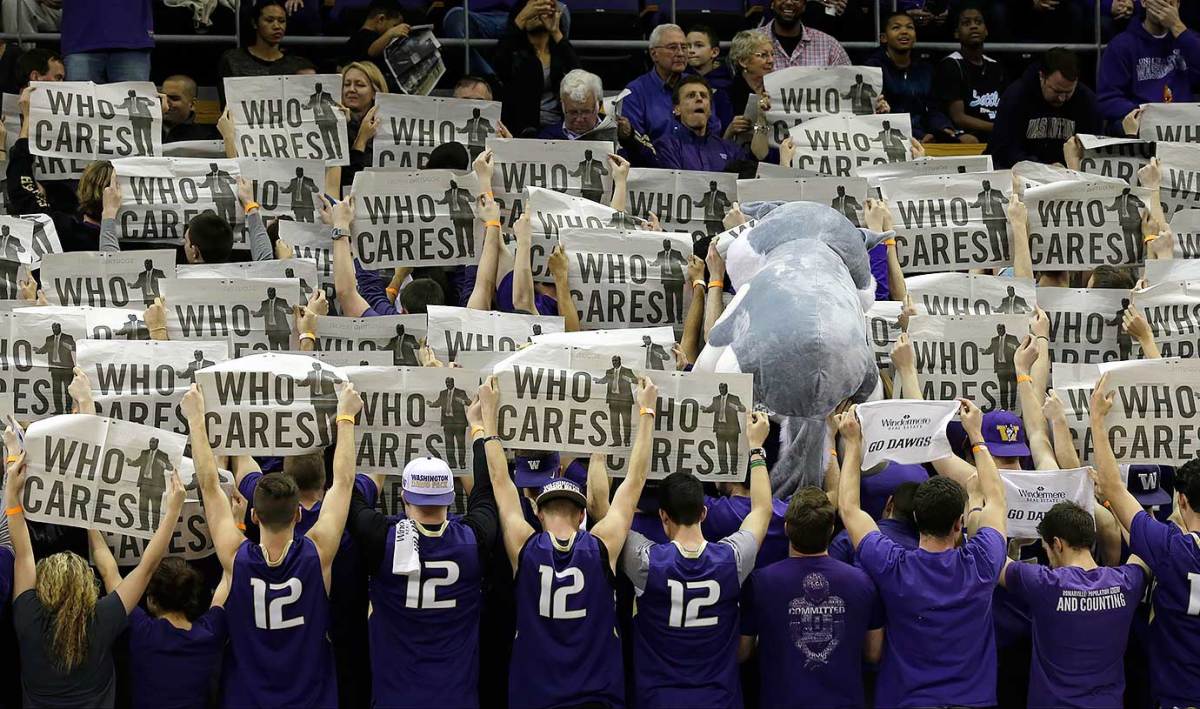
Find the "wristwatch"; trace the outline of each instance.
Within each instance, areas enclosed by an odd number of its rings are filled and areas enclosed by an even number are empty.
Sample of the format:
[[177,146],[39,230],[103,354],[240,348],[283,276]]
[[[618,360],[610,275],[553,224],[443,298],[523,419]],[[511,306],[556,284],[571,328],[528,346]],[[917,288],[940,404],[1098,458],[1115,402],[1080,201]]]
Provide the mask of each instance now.
[[350,233],[338,227],[332,227],[332,240],[336,241],[342,238],[350,236]]
[[764,461],[766,458],[766,452],[764,448],[760,447],[756,447],[749,450],[748,455],[750,456],[759,455]]

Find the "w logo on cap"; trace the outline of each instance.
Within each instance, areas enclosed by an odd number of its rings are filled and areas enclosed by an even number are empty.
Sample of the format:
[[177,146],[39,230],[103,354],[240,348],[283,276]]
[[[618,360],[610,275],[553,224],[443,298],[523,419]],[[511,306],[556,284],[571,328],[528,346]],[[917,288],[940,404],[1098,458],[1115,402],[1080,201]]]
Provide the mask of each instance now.
[[1020,431],[1020,426],[1013,424],[1003,424],[996,427],[1001,442],[1010,443],[1018,442],[1018,438]]
[[530,459],[527,464],[531,471],[538,471],[540,467],[541,460],[537,459]]

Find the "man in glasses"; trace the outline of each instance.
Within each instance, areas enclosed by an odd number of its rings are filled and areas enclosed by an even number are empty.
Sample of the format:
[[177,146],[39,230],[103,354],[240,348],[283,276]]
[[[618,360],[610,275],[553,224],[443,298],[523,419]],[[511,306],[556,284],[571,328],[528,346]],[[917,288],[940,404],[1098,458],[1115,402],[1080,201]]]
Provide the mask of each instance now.
[[807,4],[806,0],[772,0],[771,7],[774,19],[757,29],[771,38],[774,49],[774,70],[795,66],[820,66],[851,65],[850,59],[841,44],[830,35],[810,27],[805,27],[802,20]]
[[[629,122],[627,127],[622,120],[619,130],[623,141],[631,135],[642,136],[654,142],[670,134],[675,123],[673,113],[673,96],[674,90],[688,65],[688,47],[685,33],[677,24],[664,24],[656,26],[650,36],[649,51],[653,66],[650,71],[631,82],[627,87],[630,93],[624,100],[622,106],[622,116]],[[709,115],[708,132],[718,134],[722,127],[716,115]]]

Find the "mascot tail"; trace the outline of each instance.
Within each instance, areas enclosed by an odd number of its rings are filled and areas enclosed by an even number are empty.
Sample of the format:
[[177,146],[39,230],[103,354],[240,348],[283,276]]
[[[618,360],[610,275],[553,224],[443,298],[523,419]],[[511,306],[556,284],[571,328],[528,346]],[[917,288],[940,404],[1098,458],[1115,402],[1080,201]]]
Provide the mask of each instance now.
[[826,423],[823,417],[809,418],[794,416],[782,416],[780,420],[779,458],[772,467],[770,475],[774,496],[787,501],[798,488],[808,485],[823,487],[824,474],[827,457],[825,447]]

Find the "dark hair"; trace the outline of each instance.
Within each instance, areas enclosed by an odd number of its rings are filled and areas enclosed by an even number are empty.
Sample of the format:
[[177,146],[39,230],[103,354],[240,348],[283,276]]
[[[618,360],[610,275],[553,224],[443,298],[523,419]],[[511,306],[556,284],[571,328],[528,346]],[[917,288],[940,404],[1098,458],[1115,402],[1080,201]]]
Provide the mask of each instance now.
[[824,491],[814,486],[805,486],[796,491],[791,498],[785,516],[785,528],[791,547],[801,554],[816,554],[825,551],[833,534],[836,512],[830,500]]
[[430,152],[425,165],[422,169],[439,169],[466,170],[470,168],[471,162],[470,152],[466,146],[458,142],[449,142],[440,145]]
[[205,263],[225,263],[230,262],[232,256],[234,235],[231,226],[221,217],[210,211],[206,211],[193,218],[187,228],[187,236],[192,245],[196,247]]
[[1044,53],[1041,63],[1043,74],[1047,77],[1059,72],[1067,81],[1077,81],[1079,77],[1079,64],[1077,55],[1073,52],[1061,47],[1053,47]]
[[388,18],[403,18],[402,10],[399,4],[396,0],[373,0],[367,7],[365,18],[370,18],[381,14]]
[[273,531],[280,531],[293,520],[299,503],[299,492],[295,481],[291,476],[280,473],[272,473],[263,476],[256,487],[252,502],[253,508],[262,526]]
[[1200,458],[1195,458],[1176,469],[1173,484],[1175,491],[1183,495],[1194,510],[1200,506]]
[[496,92],[492,82],[483,76],[471,74],[468,74],[461,77],[456,83],[454,89],[456,91],[461,88],[472,86],[479,84],[486,86],[494,97]]
[[251,23],[256,24],[261,17],[263,11],[270,6],[277,6],[285,10],[285,16],[288,14],[286,8],[285,0],[258,0],[252,7],[249,15]]
[[693,525],[699,523],[705,506],[705,497],[702,483],[690,473],[676,472],[668,475],[661,481],[658,495],[660,508],[673,523],[680,525]]
[[205,612],[205,590],[203,576],[180,557],[165,557],[148,582],[146,593],[147,599],[163,612],[182,613],[192,622]]
[[1096,540],[1095,522],[1093,516],[1074,502],[1064,501],[1056,504],[1045,514],[1037,526],[1037,533],[1048,546],[1055,537],[1060,539],[1072,549],[1090,549]]
[[967,0],[959,6],[954,15],[955,19],[954,25],[956,27],[961,23],[962,15],[969,11],[974,11],[979,12],[986,26],[988,10],[985,5],[977,0]]
[[720,43],[719,35],[709,26],[700,24],[693,26],[687,29],[685,36],[689,33],[702,33],[707,37],[711,47],[719,47]]
[[20,54],[17,59],[16,66],[18,77],[18,82],[22,88],[28,85],[30,72],[36,72],[40,74],[46,74],[51,70],[49,65],[51,61],[63,62],[60,56],[52,51],[40,48],[34,48]]
[[963,514],[968,495],[961,485],[952,479],[942,476],[934,476],[919,484],[913,499],[913,511],[915,522],[920,533],[938,537],[944,537],[952,533],[955,523]]
[[1100,265],[1093,270],[1091,279],[1093,288],[1108,288],[1126,290],[1131,290],[1135,284],[1132,274],[1126,269],[1110,265]]
[[672,93],[672,99],[673,105],[678,105],[684,87],[690,84],[699,84],[704,86],[708,91],[710,98],[712,95],[712,91],[708,82],[702,77],[698,75],[685,75],[677,83]]
[[889,13],[884,17],[880,28],[886,30],[886,28],[892,19],[899,17],[904,17],[915,23],[911,15],[906,11],[897,10]]
[[399,299],[403,312],[411,314],[426,314],[428,305],[445,305],[445,298],[442,286],[430,278],[416,278],[408,283],[400,293]]
[[283,462],[283,472],[293,478],[299,491],[310,492],[325,490],[326,474],[324,456],[321,452],[301,455],[284,457]]
[[914,516],[914,502],[916,492],[920,484],[916,482],[911,481],[902,483],[896,487],[892,494],[893,518],[915,525]]

